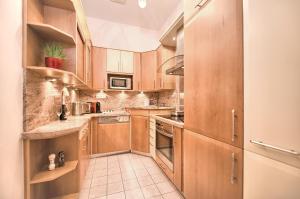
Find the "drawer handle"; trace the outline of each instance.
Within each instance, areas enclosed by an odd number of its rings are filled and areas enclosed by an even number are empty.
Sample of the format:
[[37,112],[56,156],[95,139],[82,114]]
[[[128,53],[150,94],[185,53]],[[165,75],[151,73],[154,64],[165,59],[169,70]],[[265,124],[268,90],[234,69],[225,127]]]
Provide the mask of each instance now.
[[235,153],[232,153],[231,155],[232,161],[231,176],[231,184],[234,184],[237,179],[235,175],[236,166],[236,162]]
[[300,154],[300,153],[294,150],[291,150],[285,149],[275,146],[268,144],[266,144],[260,141],[250,140],[250,144],[251,143],[262,146],[268,148],[279,151],[291,154],[297,156],[299,156]]

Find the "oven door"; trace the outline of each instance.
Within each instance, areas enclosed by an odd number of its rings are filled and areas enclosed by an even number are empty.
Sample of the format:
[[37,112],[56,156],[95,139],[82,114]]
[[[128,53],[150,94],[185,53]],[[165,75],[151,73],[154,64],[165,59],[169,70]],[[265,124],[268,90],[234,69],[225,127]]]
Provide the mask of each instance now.
[[156,153],[163,162],[172,170],[173,170],[174,153],[173,144],[173,134],[165,131],[161,129],[157,128],[156,129]]
[[110,77],[110,89],[115,89],[126,90],[130,90],[131,88],[131,79],[129,78],[114,77]]

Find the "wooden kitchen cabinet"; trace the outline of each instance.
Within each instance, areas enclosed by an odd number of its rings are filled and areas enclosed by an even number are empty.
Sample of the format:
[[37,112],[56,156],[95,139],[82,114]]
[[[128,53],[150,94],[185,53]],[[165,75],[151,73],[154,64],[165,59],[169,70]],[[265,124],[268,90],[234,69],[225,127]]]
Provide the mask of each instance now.
[[141,60],[142,58],[142,90],[144,91],[148,91],[155,90],[156,84],[156,78],[157,60],[157,52],[155,51],[150,51],[140,54],[142,55]]
[[185,55],[184,59],[185,65],[185,80],[184,84],[185,96],[185,128],[194,132],[199,133],[226,143],[243,148],[243,12],[242,0],[234,0],[228,1],[218,0],[208,1],[208,2],[195,17],[191,23],[185,26],[184,33],[185,35],[184,46]]
[[85,54],[84,43],[83,38],[79,30],[80,29],[77,29],[76,40],[76,52],[77,56],[76,60],[76,67],[77,67],[76,71],[76,75],[84,82],[85,82],[85,72],[84,65],[85,67],[84,60],[84,52]]
[[134,71],[134,53],[129,51],[121,51],[120,56],[121,62],[120,67],[120,71],[121,73],[125,73],[132,74]]
[[93,89],[99,90],[103,90],[107,88],[107,81],[106,64],[107,50],[104,48],[92,47],[92,62],[93,74],[92,72],[93,78]]
[[201,10],[201,6],[205,5],[209,0],[184,0],[184,19],[185,23],[189,22],[193,17],[194,16]]
[[79,174],[80,178],[80,187],[83,184],[85,177],[89,164],[90,148],[91,142],[90,144],[91,138],[90,140],[91,134],[90,136],[91,131],[90,124],[87,124],[79,133],[79,166],[80,170]]
[[134,66],[133,83],[133,90],[138,91],[142,90],[141,89],[141,53],[134,53]]
[[124,51],[112,49],[107,49],[107,72],[115,73],[119,73],[132,74],[134,70],[134,53],[129,51]]
[[173,140],[174,150],[174,172],[173,182],[178,189],[181,190],[182,190],[182,130],[183,130],[182,128],[174,127],[173,136],[174,136]]
[[85,47],[85,67],[86,83],[89,88],[92,88],[93,86],[93,78],[92,61],[92,56],[91,58],[92,54],[91,55],[92,49],[91,44],[90,42],[86,42]]
[[243,189],[242,185],[243,181],[243,150],[227,144],[187,130],[184,130],[183,139],[183,144],[184,148],[183,152],[184,178],[184,186],[183,191],[186,198],[191,199],[205,198],[206,199],[222,199],[226,198],[235,199],[243,199]]
[[98,124],[97,128],[98,152],[99,153],[109,153],[114,152],[129,151],[130,149],[130,124],[128,123],[114,123],[112,124]]
[[119,50],[111,49],[107,49],[107,72],[113,72],[117,73],[119,72],[120,62],[120,52]]
[[156,74],[157,72],[156,79],[156,88],[157,90],[162,89],[175,89],[176,87],[176,81],[175,76],[166,74],[166,70],[174,66],[175,64],[175,59],[170,59],[175,56],[175,49],[171,47],[167,47],[161,46],[157,49],[157,69]]
[[146,153],[149,153],[149,118],[148,116],[144,116],[134,115],[135,116],[131,116],[131,149],[134,151]]

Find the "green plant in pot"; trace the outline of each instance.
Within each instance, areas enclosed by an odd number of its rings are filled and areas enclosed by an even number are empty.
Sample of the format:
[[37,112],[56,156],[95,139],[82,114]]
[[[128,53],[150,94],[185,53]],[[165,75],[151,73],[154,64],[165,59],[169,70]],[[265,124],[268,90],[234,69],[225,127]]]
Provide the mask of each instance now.
[[65,54],[64,54],[62,45],[58,43],[52,42],[48,42],[50,43],[46,43],[44,47],[45,63],[45,64],[47,67],[56,68],[60,68],[63,66],[64,62]]

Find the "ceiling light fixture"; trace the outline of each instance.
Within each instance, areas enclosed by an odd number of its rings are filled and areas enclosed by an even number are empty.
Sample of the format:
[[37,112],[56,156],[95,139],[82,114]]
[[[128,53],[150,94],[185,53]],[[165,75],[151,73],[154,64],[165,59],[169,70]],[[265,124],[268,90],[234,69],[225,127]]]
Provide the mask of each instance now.
[[139,7],[141,8],[145,8],[147,5],[147,0],[138,0]]

